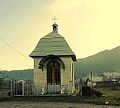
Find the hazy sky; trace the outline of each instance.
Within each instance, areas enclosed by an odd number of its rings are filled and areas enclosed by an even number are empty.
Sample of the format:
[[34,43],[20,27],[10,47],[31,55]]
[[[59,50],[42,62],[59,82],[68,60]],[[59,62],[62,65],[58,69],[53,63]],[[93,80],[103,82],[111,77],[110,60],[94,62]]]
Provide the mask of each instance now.
[[[66,40],[69,44],[72,49],[75,53],[77,58],[83,58],[94,54],[106,49],[111,49],[120,45],[120,0],[0,0],[0,61],[0,69],[7,70],[18,69],[22,69],[33,68],[33,60],[28,56],[35,47],[40,38],[52,31],[52,26],[51,26],[53,23],[52,19],[54,15],[58,18],[57,23],[59,26],[59,33],[63,36],[64,36]],[[13,47],[26,56],[26,57],[23,56],[18,53],[11,48],[10,47]],[[7,44],[11,45],[9,48]],[[2,40],[6,41],[5,42],[1,41]]]

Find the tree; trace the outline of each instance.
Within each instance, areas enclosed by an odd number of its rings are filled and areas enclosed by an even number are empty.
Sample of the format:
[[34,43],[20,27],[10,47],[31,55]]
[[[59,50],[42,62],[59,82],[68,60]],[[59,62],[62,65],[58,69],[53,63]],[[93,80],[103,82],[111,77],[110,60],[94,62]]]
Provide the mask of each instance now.
[[4,74],[6,73],[3,73],[1,70],[0,73],[0,90],[2,86],[2,82],[8,77]]

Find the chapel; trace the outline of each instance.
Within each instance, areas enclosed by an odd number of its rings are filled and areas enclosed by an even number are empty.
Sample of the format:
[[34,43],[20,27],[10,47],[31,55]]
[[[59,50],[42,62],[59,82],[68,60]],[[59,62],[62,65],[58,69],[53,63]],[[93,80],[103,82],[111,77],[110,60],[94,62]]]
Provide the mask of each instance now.
[[36,93],[37,94],[67,94],[72,95],[70,94],[74,93],[75,88],[74,79],[74,70],[73,61],[76,61],[76,57],[74,53],[69,46],[64,37],[59,34],[58,31],[58,26],[55,22],[52,26],[52,32],[41,38],[35,48],[29,56],[33,58],[34,60],[34,82]]

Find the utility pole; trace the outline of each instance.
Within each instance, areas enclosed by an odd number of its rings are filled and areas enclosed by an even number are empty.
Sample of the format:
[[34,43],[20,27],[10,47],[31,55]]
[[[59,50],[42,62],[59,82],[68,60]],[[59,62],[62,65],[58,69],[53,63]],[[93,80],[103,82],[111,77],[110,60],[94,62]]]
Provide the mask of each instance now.
[[91,88],[93,88],[93,74],[91,70]]

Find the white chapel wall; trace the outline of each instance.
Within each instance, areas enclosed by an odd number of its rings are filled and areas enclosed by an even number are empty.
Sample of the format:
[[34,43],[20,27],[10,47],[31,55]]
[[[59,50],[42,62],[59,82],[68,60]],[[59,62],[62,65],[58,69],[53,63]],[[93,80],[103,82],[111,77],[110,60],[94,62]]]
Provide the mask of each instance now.
[[68,87],[68,93],[71,93],[69,94],[73,93],[74,89],[74,77],[73,79],[74,75],[73,77],[74,73],[73,72],[73,76],[72,74],[73,68],[72,70],[73,65],[72,67],[73,62],[72,58],[68,56],[64,57],[60,57],[60,58],[64,63],[66,66],[65,65],[65,69],[66,70],[62,69],[61,74],[61,85],[67,85]]
[[[67,91],[69,94],[73,93],[74,89],[74,71],[73,73],[71,72],[75,69],[71,69],[73,68],[73,61],[71,57],[67,56],[66,57],[64,56],[65,57],[60,57],[60,58],[63,62],[65,64],[65,68],[64,70],[61,66],[61,88],[62,86],[62,85],[67,87]],[[44,69],[39,69],[39,63],[41,60],[41,58],[34,58],[34,80],[35,86],[38,91],[37,93],[40,94],[42,92],[42,88],[48,87],[47,86],[47,76],[46,63],[43,68]]]

